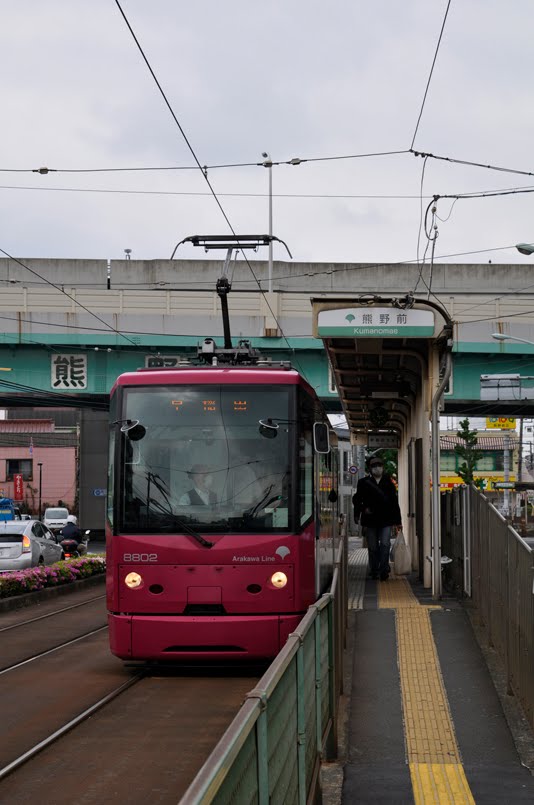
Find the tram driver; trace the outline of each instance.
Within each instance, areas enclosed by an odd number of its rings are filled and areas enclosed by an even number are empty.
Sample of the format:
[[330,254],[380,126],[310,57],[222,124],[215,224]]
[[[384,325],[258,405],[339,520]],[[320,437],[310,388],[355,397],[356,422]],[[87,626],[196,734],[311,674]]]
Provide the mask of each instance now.
[[179,506],[212,506],[217,504],[217,496],[212,490],[213,476],[208,466],[204,464],[194,464],[188,474],[192,484],[191,488],[183,494],[179,501]]

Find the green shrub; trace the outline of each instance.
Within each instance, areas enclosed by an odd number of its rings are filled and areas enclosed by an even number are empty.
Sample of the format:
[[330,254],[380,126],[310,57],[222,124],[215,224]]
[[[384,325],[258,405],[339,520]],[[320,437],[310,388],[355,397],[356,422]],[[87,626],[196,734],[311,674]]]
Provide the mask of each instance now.
[[9,572],[0,575],[0,599],[40,590],[49,587],[71,583],[80,579],[87,578],[93,575],[104,573],[106,568],[105,559],[101,557],[80,557],[63,561],[50,566],[41,566],[24,570]]

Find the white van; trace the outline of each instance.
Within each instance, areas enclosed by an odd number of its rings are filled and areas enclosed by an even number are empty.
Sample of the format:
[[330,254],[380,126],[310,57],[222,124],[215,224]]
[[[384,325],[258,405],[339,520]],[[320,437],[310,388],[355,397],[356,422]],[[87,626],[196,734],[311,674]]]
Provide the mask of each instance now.
[[52,508],[47,508],[44,514],[43,521],[46,526],[55,533],[60,531],[67,523],[67,518],[69,513],[68,508],[54,507]]

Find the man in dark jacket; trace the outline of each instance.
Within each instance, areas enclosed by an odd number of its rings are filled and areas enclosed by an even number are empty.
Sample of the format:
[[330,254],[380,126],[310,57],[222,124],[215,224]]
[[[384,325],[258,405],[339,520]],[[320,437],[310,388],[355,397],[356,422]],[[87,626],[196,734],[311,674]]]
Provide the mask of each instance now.
[[77,520],[76,516],[72,515],[68,515],[67,519],[67,523],[62,529],[60,533],[61,537],[65,539],[75,540],[79,545],[83,540],[83,536],[81,531],[77,524]]
[[392,480],[384,471],[383,461],[378,457],[373,457],[368,461],[369,475],[359,480],[356,492],[353,497],[354,515],[356,523],[361,518],[361,524],[365,529],[368,547],[371,578],[375,579],[379,576],[382,581],[387,580],[390,571],[389,560],[392,526],[401,527],[401,515],[395,486]]
[[185,493],[179,500],[179,505],[206,506],[212,506],[217,504],[217,496],[212,490],[213,477],[207,465],[199,464],[194,464],[188,474],[193,484],[192,488]]
[[59,539],[60,541],[67,540],[74,540],[77,544],[77,550],[80,556],[85,553],[87,546],[82,532],[78,526],[76,516],[72,515],[68,515],[66,524],[61,531]]

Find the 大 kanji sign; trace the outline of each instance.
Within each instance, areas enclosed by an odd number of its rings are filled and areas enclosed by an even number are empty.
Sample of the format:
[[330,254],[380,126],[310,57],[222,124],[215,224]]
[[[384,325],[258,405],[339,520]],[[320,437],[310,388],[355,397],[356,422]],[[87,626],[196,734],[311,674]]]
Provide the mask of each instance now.
[[51,385],[53,389],[69,389],[74,390],[87,388],[87,355],[77,354],[61,354],[51,356]]
[[396,307],[356,307],[348,308],[320,310],[318,314],[317,331],[318,336],[334,336],[378,337],[382,338],[393,337],[399,338],[433,336],[435,325],[434,313],[430,310],[396,308]]

